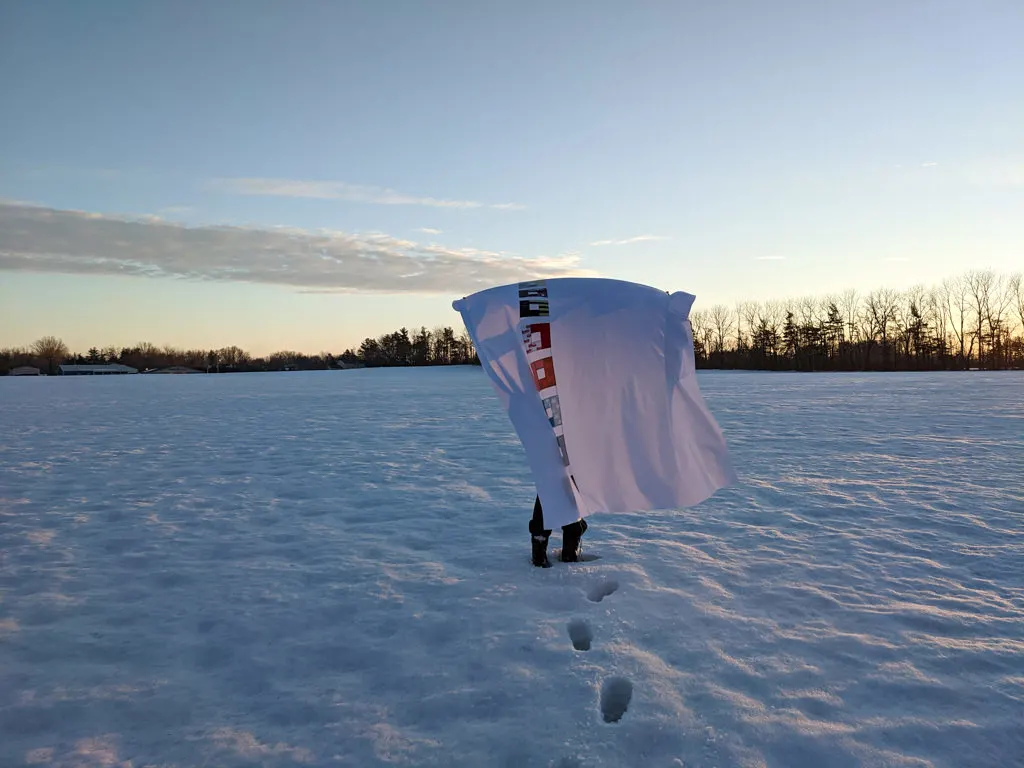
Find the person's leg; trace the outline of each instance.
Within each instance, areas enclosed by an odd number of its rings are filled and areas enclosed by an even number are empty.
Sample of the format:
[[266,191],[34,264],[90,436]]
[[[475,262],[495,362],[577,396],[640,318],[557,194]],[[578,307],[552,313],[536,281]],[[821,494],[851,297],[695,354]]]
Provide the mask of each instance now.
[[563,537],[563,546],[561,551],[560,560],[564,562],[579,562],[581,555],[581,539],[588,527],[585,519],[581,519],[569,525],[562,527]]
[[547,547],[549,538],[552,531],[544,528],[542,507],[538,495],[535,500],[533,515],[529,525],[529,530],[531,534],[532,548],[532,561],[534,566],[541,567],[551,567],[547,554]]

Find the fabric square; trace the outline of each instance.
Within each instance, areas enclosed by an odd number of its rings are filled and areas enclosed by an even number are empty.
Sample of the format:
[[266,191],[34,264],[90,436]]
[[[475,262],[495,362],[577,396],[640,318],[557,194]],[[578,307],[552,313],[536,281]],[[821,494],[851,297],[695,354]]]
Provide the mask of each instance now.
[[535,352],[551,348],[550,333],[550,323],[532,323],[524,326],[522,330],[523,338],[527,353]]
[[535,384],[538,390],[542,390],[556,386],[556,379],[552,357],[546,357],[531,364]]

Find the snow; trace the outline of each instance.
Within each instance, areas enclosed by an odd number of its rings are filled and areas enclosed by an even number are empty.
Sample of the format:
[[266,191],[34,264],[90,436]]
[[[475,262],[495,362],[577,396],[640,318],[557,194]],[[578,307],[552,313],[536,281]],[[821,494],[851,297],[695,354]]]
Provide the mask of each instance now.
[[694,509],[654,514],[594,516],[584,541],[585,563],[534,569],[528,562],[533,490],[515,434],[479,368],[201,376],[0,379],[0,766],[69,766],[577,766],[1012,766],[1024,756],[1024,378],[1019,373],[828,375],[701,373],[701,387],[730,444],[741,482]]

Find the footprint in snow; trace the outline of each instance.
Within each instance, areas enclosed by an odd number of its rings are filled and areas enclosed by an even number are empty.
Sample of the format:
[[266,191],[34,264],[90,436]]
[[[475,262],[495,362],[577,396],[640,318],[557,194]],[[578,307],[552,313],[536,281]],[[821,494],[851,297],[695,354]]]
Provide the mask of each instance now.
[[619,585],[617,581],[609,580],[601,583],[592,588],[588,594],[588,599],[593,602],[600,602],[606,597],[612,594],[618,589]]
[[568,626],[568,634],[575,650],[582,651],[586,651],[590,650],[593,637],[593,632],[588,622],[582,619],[573,619]]
[[633,689],[631,681],[623,677],[612,677],[605,681],[601,689],[600,702],[600,707],[604,723],[614,723],[620,721],[627,710],[631,700]]

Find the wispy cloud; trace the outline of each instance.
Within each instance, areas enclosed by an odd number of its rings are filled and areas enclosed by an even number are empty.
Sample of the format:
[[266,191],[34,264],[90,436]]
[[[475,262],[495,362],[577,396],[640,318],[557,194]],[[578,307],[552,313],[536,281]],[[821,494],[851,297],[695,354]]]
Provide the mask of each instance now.
[[416,231],[426,234],[434,235],[438,235],[442,234],[442,230],[433,228],[420,228]]
[[592,247],[615,246],[627,245],[642,242],[659,241],[670,239],[664,236],[645,234],[619,240],[612,239],[595,241],[589,244]]
[[517,203],[486,203],[469,200],[447,199],[406,194],[385,188],[355,185],[336,181],[253,178],[226,178],[213,180],[214,186],[242,195],[341,200],[384,205],[417,206],[458,209],[475,209],[486,208],[500,210],[521,210],[526,207]]
[[764,256],[759,256],[755,257],[755,260],[762,261],[781,261],[786,259],[786,256],[772,255],[766,255]]
[[160,216],[169,216],[182,215],[192,213],[194,209],[189,206],[169,206],[158,209],[157,214]]
[[934,167],[939,165],[939,162],[930,161],[928,162],[924,162],[920,165],[923,167]]
[[0,271],[44,272],[276,284],[317,291],[459,293],[536,278],[591,274],[579,267],[578,256],[519,258],[495,251],[427,245],[382,234],[355,234],[325,230],[310,231],[285,227],[190,226],[149,217],[131,218],[0,202]]

